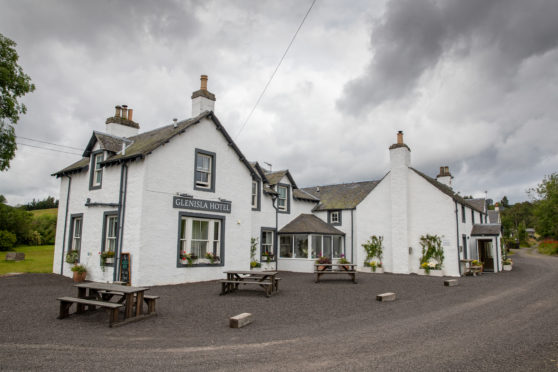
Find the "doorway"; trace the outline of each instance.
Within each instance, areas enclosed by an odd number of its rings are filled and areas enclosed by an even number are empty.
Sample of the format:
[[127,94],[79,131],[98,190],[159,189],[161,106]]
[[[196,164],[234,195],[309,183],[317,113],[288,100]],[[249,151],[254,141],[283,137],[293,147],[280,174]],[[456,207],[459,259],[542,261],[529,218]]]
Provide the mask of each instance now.
[[494,272],[494,258],[492,252],[493,243],[491,239],[483,239],[477,241],[477,245],[479,261],[483,262],[483,271]]

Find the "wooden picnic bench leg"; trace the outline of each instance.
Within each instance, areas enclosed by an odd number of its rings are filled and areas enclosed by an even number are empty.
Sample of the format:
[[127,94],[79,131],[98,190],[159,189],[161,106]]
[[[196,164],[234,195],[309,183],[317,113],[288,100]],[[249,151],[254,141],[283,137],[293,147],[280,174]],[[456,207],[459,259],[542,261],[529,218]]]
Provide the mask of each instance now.
[[150,314],[155,313],[156,309],[156,299],[154,298],[146,299],[144,296],[144,300],[147,302],[148,308],[148,313]]
[[109,315],[109,327],[112,327],[114,323],[118,322],[119,309],[117,308],[113,308],[115,309],[108,309]]
[[127,319],[132,317],[133,304],[134,300],[134,294],[132,293],[128,293],[124,296],[126,296],[126,300],[125,317]]
[[144,292],[142,291],[140,292],[138,292],[136,298],[136,316],[140,316],[143,312],[143,304]]
[[229,283],[222,282],[221,284],[222,286],[220,295],[224,295],[227,294],[227,284]]
[[321,274],[320,273],[316,273],[315,283],[318,283],[319,282],[319,278]]
[[351,273],[353,283],[355,284],[357,283],[356,278],[356,273]]
[[274,287],[276,292],[278,292],[279,288],[278,289],[279,284],[279,280],[278,279],[274,279]]
[[58,319],[61,319],[65,318],[69,316],[69,310],[72,304],[72,302],[60,301],[60,311]]

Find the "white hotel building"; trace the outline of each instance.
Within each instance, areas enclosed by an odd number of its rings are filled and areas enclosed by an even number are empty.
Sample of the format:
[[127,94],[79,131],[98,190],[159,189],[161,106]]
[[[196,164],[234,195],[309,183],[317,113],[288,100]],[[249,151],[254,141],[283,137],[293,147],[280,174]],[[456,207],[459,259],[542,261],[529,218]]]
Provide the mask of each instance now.
[[[257,239],[256,260],[266,263],[265,252],[272,255],[270,266],[279,270],[312,272],[316,256],[323,255],[339,258],[342,254],[362,268],[366,255],[361,245],[372,235],[384,236],[384,252],[383,263],[385,272],[410,274],[419,272],[420,247],[419,240],[422,235],[435,234],[442,238],[445,256],[443,267],[446,276],[459,276],[463,271],[461,259],[480,258],[485,264],[485,271],[501,271],[500,225],[489,223],[483,200],[463,199],[451,189],[451,176],[447,167],[442,167],[436,180],[411,167],[410,149],[403,141],[403,134],[399,132],[397,142],[390,147],[389,171],[381,180],[303,188],[299,188],[289,170],[269,172],[245,158],[214,113],[215,96],[207,90],[207,77],[203,75],[201,89],[192,94],[192,118],[140,134],[130,108],[117,106],[115,116],[106,119],[106,132],[94,131],[81,160],[53,174],[60,179],[60,197],[53,272],[71,276],[71,265],[63,260],[69,250],[79,250],[79,262],[87,267],[89,280],[114,281],[120,279],[122,253],[128,253],[132,285],[156,285],[221,279],[225,270],[250,269],[250,246],[252,237]],[[100,252],[115,251],[116,264],[101,266]],[[181,258],[182,253],[196,256],[191,265]],[[212,260],[206,258],[207,252],[219,258]]]

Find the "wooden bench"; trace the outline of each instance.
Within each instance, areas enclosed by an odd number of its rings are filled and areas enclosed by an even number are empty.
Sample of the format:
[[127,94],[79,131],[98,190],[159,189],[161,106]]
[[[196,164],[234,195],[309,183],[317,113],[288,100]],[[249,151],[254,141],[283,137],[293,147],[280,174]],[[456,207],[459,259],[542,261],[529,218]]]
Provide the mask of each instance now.
[[84,306],[88,306],[89,310],[95,310],[96,307],[106,308],[109,314],[109,327],[111,327],[114,323],[118,322],[118,312],[120,308],[124,307],[123,304],[101,301],[83,298],[63,297],[57,299],[60,303],[60,313],[58,319],[62,319],[67,317],[70,315],[69,311],[72,304],[75,303],[77,304],[77,308],[76,313],[82,313],[84,310]]
[[274,283],[270,280],[259,281],[247,280],[220,280],[222,287],[221,292],[221,296],[232,292],[238,289],[239,284],[252,284],[261,286],[265,291],[267,297],[270,297],[274,288]]
[[[148,308],[148,314],[156,313],[156,300],[159,299],[159,296],[151,295],[145,295],[144,293],[143,300],[147,304]],[[114,291],[101,290],[97,292],[100,294],[103,301],[108,301],[114,296],[120,296],[122,297],[119,303],[122,303],[124,299],[124,292]]]
[[[314,272],[316,275],[315,282],[318,283],[321,275],[328,274],[348,274],[351,278],[352,282],[356,284],[357,283],[356,278],[356,265],[352,264],[328,264],[322,265],[317,263],[315,266]],[[326,268],[320,271],[319,267],[324,267]]]
[[152,314],[156,312],[156,300],[159,299],[159,296],[151,295],[144,295],[143,298],[146,303],[148,307],[148,314]]

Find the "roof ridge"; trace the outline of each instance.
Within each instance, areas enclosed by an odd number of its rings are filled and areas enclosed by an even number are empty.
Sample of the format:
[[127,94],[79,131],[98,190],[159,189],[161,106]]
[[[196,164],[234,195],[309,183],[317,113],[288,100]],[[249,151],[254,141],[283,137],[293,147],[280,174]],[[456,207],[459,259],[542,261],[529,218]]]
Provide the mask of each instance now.
[[301,189],[309,189],[319,187],[329,187],[334,186],[349,185],[363,183],[367,183],[378,182],[381,180],[370,180],[368,181],[358,181],[347,183],[330,184],[326,185],[319,185],[304,187]]

